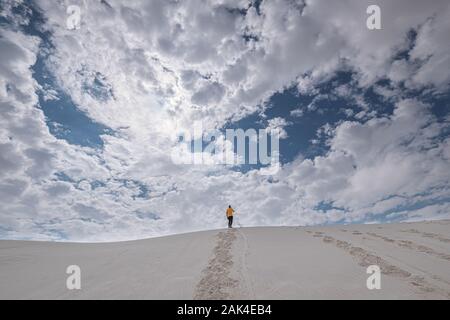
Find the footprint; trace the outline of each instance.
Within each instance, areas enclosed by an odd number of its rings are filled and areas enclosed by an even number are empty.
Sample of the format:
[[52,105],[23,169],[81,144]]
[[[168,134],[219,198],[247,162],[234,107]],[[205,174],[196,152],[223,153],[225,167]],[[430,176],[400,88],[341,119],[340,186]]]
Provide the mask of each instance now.
[[202,272],[203,276],[197,285],[194,295],[194,299],[226,299],[231,297],[230,291],[238,285],[238,281],[230,277],[230,272],[233,265],[232,248],[233,243],[236,239],[236,234],[234,230],[229,230],[225,232],[220,232],[217,236],[217,243],[213,251],[213,255],[210,259],[206,268]]
[[325,243],[329,243],[333,242],[334,239],[332,237],[326,236],[323,238],[323,240]]
[[367,267],[371,265],[378,265],[384,274],[402,277],[406,278],[412,275],[410,273],[395,266],[389,263],[380,257],[373,254],[369,252],[362,248],[353,246],[351,243],[344,241],[335,239],[329,236],[325,236],[322,240],[326,243],[334,243],[337,247],[342,249],[349,253],[352,256],[357,259],[358,264],[363,267]]
[[[333,244],[337,247],[345,251],[355,259],[359,265],[366,268],[371,265],[378,265],[384,275],[386,275],[401,278],[407,280],[409,284],[425,293],[435,292],[450,299],[450,293],[439,288],[434,287],[430,284],[426,282],[425,277],[414,275],[407,271],[390,263],[379,256],[360,247],[357,247],[346,241],[340,240],[327,235],[323,236],[323,233],[316,232],[313,236],[322,237],[322,242],[329,244]],[[386,241],[390,242],[395,240],[372,233],[367,233],[367,234],[381,238]]]
[[438,234],[426,232],[422,232],[418,230],[414,229],[409,229],[408,230],[404,230],[400,231],[403,232],[415,234],[420,234],[422,237],[435,239],[442,242],[446,243],[450,243],[450,239]]
[[325,233],[321,232],[316,231],[316,233],[315,231],[313,237],[323,237],[323,234]]
[[396,241],[392,239],[390,239],[388,238],[374,233],[368,232],[367,235],[369,235],[373,237],[380,238],[387,242],[391,242],[392,243]]
[[387,242],[396,244],[397,246],[405,248],[430,255],[446,260],[450,261],[450,255],[443,253],[438,252],[433,249],[423,245],[417,244],[412,241],[408,240],[396,240],[383,236],[373,233],[366,233],[371,236],[382,239]]

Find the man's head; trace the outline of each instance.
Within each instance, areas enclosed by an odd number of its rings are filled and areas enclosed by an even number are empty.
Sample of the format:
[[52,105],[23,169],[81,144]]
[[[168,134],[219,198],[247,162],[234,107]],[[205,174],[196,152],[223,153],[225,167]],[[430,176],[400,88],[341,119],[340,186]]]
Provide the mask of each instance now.
[[231,208],[231,205],[229,205],[229,208]]

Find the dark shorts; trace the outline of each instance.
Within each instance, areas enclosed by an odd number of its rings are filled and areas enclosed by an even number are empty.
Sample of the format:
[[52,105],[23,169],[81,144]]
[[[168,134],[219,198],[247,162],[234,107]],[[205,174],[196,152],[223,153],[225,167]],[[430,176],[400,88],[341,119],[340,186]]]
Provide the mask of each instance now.
[[228,226],[231,227],[233,222],[233,216],[226,217],[228,218]]

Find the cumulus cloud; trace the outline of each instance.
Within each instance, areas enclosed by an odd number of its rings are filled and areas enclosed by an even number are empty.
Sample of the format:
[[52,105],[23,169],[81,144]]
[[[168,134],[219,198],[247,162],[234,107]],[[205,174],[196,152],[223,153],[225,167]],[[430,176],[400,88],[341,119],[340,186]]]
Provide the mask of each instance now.
[[[448,124],[436,125],[427,107],[415,100],[403,100],[398,103],[392,116],[371,119],[364,123],[346,121],[336,127],[330,142],[330,151],[325,157],[317,157],[312,160],[297,161],[285,167],[290,174],[285,178],[305,194],[305,198],[314,203],[327,202],[348,212],[348,219],[363,219],[368,215],[380,213],[379,208],[383,202],[383,212],[404,205],[411,205],[411,199],[420,194],[427,193],[432,196],[431,190],[437,189],[448,193],[449,176],[447,170],[449,163],[444,154],[448,138],[441,142],[435,141]],[[436,194],[437,199],[443,197]]]
[[291,123],[280,117],[276,117],[268,120],[268,126],[266,130],[269,132],[272,130],[276,130],[278,132],[280,140],[281,139],[285,139],[289,136],[284,128],[290,125]]
[[[0,48],[0,204],[1,236],[7,238],[66,239],[83,241],[130,239],[220,226],[224,204],[237,204],[240,222],[245,225],[332,223],[338,221],[366,221],[389,212],[388,219],[411,219],[445,217],[445,205],[425,205],[449,197],[449,139],[444,135],[449,119],[438,121],[431,111],[431,106],[419,98],[408,99],[398,93],[402,90],[428,90],[433,94],[449,92],[449,48],[447,44],[450,7],[448,1],[380,1],[383,29],[374,32],[365,28],[367,1],[336,2],[271,0],[259,3],[241,0],[131,1],[39,1],[19,14],[13,8],[21,3],[6,1],[2,16],[10,23],[1,25]],[[171,158],[171,150],[180,147],[175,133],[191,129],[196,120],[201,120],[209,132],[268,108],[269,98],[288,87],[296,87],[301,95],[315,96],[307,111],[296,109],[289,114],[299,118],[306,112],[320,111],[319,100],[332,100],[333,95],[351,100],[363,110],[356,113],[346,106],[339,105],[348,117],[354,116],[357,121],[343,120],[326,128],[328,152],[310,159],[298,157],[270,177],[259,174],[258,168],[243,172],[224,166],[176,165]],[[107,126],[113,133],[101,135],[103,147],[99,149],[71,144],[51,134],[42,106],[46,101],[58,99],[58,90],[69,96],[78,110],[97,123]],[[361,91],[371,87],[389,100],[396,96],[392,114],[380,115],[365,101]],[[319,95],[319,85],[332,81],[337,71],[351,72],[351,86],[341,86],[328,95]],[[54,80],[55,89],[39,84],[32,69],[39,57]],[[82,10],[80,29],[66,29],[67,5],[78,4]],[[36,9],[44,18],[37,27],[48,39],[26,33],[22,26],[31,26],[30,15]],[[282,117],[267,119],[268,128],[280,130],[282,139],[290,139],[284,128],[293,123]],[[222,153],[231,152],[225,141],[215,141]],[[379,86],[379,80],[391,81],[391,87]]]

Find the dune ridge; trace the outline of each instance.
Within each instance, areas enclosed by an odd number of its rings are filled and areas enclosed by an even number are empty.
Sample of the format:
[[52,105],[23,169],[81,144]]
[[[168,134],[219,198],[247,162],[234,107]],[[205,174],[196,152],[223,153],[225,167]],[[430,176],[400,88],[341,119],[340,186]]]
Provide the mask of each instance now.
[[[450,299],[450,220],[374,225],[341,225],[322,227],[254,227],[216,230],[134,241],[111,243],[65,243],[1,240],[0,245],[0,299]],[[68,290],[66,286],[67,275],[66,270],[68,265],[78,265],[81,271],[81,290]],[[381,270],[381,289],[369,290],[366,285],[367,269],[371,265],[378,265]]]

